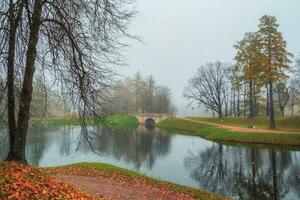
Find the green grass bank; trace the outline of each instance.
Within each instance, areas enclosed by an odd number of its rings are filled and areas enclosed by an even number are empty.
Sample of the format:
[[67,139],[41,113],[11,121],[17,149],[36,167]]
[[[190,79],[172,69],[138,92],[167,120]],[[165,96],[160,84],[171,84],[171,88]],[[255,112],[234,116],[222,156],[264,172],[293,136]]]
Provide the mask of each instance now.
[[[218,124],[234,126],[239,127],[248,127],[249,120],[247,118],[243,117],[231,117],[225,118],[221,120],[217,118],[213,118],[195,117],[188,117],[191,119],[200,121],[205,122]],[[300,134],[300,116],[293,116],[295,117],[287,116],[283,117],[281,116],[277,116],[275,117],[276,125],[276,129],[280,131],[284,131],[299,132]],[[269,118],[266,116],[258,116],[254,118],[253,123],[256,128],[260,128],[267,129],[269,125]]]
[[213,140],[231,142],[249,143],[264,144],[281,145],[300,146],[300,134],[290,133],[259,133],[253,132],[249,133],[245,132],[234,132],[224,129],[217,128],[216,126],[197,123],[181,119],[172,118],[168,120],[163,121],[157,124],[157,127],[161,128],[170,129],[174,129],[181,130],[183,134],[194,135],[199,136],[206,139]]
[[[137,119],[133,116],[132,116],[125,114],[120,114],[116,115],[112,115],[105,118],[99,119],[94,119],[86,120],[86,125],[102,125],[115,129],[132,129],[137,128],[139,124]],[[70,125],[80,125],[80,123],[78,119],[74,118],[44,118],[42,119],[33,119],[32,121],[32,125],[35,126],[51,126]]]
[[129,115],[113,115],[106,118],[106,119],[109,124],[110,127],[120,129],[134,129],[138,127],[139,125],[139,123],[136,117]]
[[152,178],[142,174],[129,170],[117,167],[109,164],[99,163],[80,163],[60,167],[52,168],[43,168],[47,173],[62,174],[70,174],[86,176],[99,177],[107,177],[120,180],[125,181],[129,183],[144,182],[151,185],[164,188],[173,191],[187,194],[192,196],[197,199],[206,200],[224,200],[227,198],[217,195],[201,190],[196,189],[189,187],[171,183]]

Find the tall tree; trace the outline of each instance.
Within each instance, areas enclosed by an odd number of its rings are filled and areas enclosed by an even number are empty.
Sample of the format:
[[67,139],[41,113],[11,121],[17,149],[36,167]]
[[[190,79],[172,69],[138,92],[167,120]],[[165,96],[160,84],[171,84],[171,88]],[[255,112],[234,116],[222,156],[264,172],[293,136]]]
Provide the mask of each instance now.
[[255,102],[254,98],[255,94],[255,89],[256,85],[260,85],[262,70],[261,61],[265,59],[261,52],[261,47],[259,39],[257,34],[249,32],[251,33],[246,33],[243,39],[237,42],[238,43],[234,46],[237,50],[237,53],[235,59],[237,62],[237,66],[241,66],[243,74],[242,76],[243,80],[247,83],[249,87],[248,91],[249,91],[248,98],[249,96],[249,127],[253,127],[253,119],[255,115]]
[[134,92],[135,100],[135,112],[138,113],[141,111],[141,106],[140,108],[141,102],[142,85],[143,80],[141,75],[140,72],[137,72],[134,76],[132,80],[132,88]]
[[[7,111],[8,115],[8,119],[9,135],[10,146],[12,146],[16,136],[16,132],[15,101],[15,63],[15,57],[17,38],[16,39],[18,27],[22,17],[22,14],[25,2],[24,0],[15,2],[12,0],[2,2],[2,6],[1,7],[8,3],[8,7],[6,11],[7,14],[0,14],[2,19],[2,20],[6,21],[8,28],[8,34],[5,34],[3,39],[8,40],[7,68],[7,105],[8,109]],[[12,157],[11,153],[8,157]]]
[[242,86],[243,76],[241,67],[237,66],[239,65],[234,65],[229,68],[229,77],[232,89],[237,92],[237,100],[235,102],[235,97],[233,100],[236,104],[236,106],[234,102],[234,110],[236,111],[236,115],[239,117],[241,113],[240,106],[240,102],[241,102],[240,98]]
[[289,68],[290,58],[293,55],[287,51],[286,42],[283,38],[282,33],[278,31],[279,24],[278,26],[277,19],[273,16],[269,16],[265,15],[260,18],[259,30],[257,33],[259,37],[259,40],[262,46],[262,52],[267,59],[262,61],[262,65],[264,66],[264,77],[267,84],[268,82],[269,90],[269,128],[276,128],[275,122],[274,103],[274,94],[273,96],[274,83],[278,81],[286,78],[286,74],[284,70]]
[[158,86],[156,89],[154,99],[154,112],[157,113],[168,113],[172,114],[174,110],[173,111],[173,107],[171,103],[171,92],[169,88],[162,86]]
[[199,104],[203,104],[208,110],[215,111],[218,115],[219,119],[223,119],[223,106],[225,101],[226,95],[225,90],[227,78],[226,75],[227,75],[226,66],[225,64],[218,61],[214,63],[208,63],[205,65],[198,68],[197,74],[189,80],[189,85],[185,88],[184,93],[184,97],[193,101]]
[[147,89],[146,90],[148,101],[147,111],[148,113],[152,113],[153,111],[154,96],[155,86],[155,81],[152,75],[151,75],[147,77],[146,80]]
[[[62,1],[36,0],[2,0],[0,4],[0,16],[1,20],[0,35],[6,36],[0,38],[0,43],[7,54],[1,54],[1,59],[7,59],[7,80],[9,87],[7,101],[9,109],[8,118],[10,141],[10,148],[8,159],[26,163],[25,152],[25,142],[30,114],[31,103],[35,71],[39,71],[45,74],[44,78],[51,83],[56,82],[62,82],[68,93],[69,98],[73,101],[74,110],[78,111],[83,126],[87,117],[97,115],[101,117],[102,113],[95,113],[94,105],[95,99],[99,105],[103,96],[94,97],[97,92],[103,90],[110,86],[113,73],[107,66],[108,63],[118,63],[119,50],[125,45],[117,39],[124,37],[131,37],[127,32],[128,23],[134,13],[129,6],[133,2],[129,0],[97,0],[93,1],[69,0]],[[16,70],[19,74],[21,89],[18,108],[14,108],[14,92],[16,76]],[[12,114],[18,112],[18,119]]]

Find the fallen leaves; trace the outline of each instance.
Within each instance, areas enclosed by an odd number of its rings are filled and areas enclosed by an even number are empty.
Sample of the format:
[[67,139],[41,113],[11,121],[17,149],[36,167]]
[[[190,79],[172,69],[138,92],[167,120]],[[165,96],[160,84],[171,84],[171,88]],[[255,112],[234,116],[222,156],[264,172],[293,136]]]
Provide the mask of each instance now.
[[[108,200],[132,200],[136,199],[141,200],[151,200],[155,199],[166,200],[184,200],[203,199],[220,200],[225,198],[204,192],[199,192],[195,196],[195,189],[187,188],[183,189],[175,184],[159,181],[136,174],[129,173],[123,170],[117,170],[111,167],[105,167],[101,168],[84,166],[72,166],[53,168],[37,168],[12,162],[0,162],[0,199],[9,200],[65,200],[69,199],[82,200],[90,200],[98,198],[104,198]],[[82,188],[85,192],[80,191],[78,188]],[[56,178],[58,178],[64,181],[60,181]],[[76,188],[70,185],[78,187]],[[71,185],[65,183],[70,183]]]
[[34,200],[47,200],[52,199],[54,200],[73,199],[83,200],[96,199],[91,196],[80,191],[72,186],[62,182],[51,176],[43,172],[37,168],[23,165],[18,163],[12,162],[0,162],[0,199],[23,200],[31,199]]
[[151,200],[155,199],[166,200],[192,200],[197,199],[189,194],[175,191],[170,189],[170,183],[164,182],[155,181],[146,177],[132,176],[117,170],[102,170],[98,168],[82,166],[66,166],[68,167],[47,168],[43,169],[46,173],[55,175],[65,181],[71,183],[80,187],[88,191],[92,194],[99,193],[106,199],[119,200],[130,200],[134,199],[145,200]]

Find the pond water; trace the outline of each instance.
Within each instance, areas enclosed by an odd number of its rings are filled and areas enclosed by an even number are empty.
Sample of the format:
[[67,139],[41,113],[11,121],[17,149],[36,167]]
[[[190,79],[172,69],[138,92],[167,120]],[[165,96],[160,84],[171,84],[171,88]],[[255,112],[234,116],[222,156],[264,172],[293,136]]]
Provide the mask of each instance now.
[[[270,199],[295,200],[300,199],[300,149],[290,149],[257,145],[250,146],[222,144],[206,140],[199,137],[180,135],[175,131],[171,134],[158,129],[148,130],[142,127],[132,131],[115,131],[104,129],[100,127],[89,127],[95,134],[84,134],[80,127],[60,126],[61,127],[33,128],[28,133],[26,152],[27,159],[30,164],[43,167],[69,164],[79,162],[104,162],[143,173],[149,176],[176,183],[202,189],[219,194],[232,197],[236,199],[245,199],[266,200]],[[0,132],[0,160],[6,156],[8,147],[7,130],[3,129]]]

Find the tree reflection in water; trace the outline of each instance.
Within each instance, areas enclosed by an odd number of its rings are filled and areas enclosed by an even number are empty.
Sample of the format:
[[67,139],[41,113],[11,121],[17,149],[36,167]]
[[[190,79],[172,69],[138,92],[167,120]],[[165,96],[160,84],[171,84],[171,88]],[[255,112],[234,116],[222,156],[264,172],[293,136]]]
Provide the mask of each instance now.
[[99,132],[103,138],[99,144],[99,151],[104,154],[109,156],[113,156],[116,160],[123,160],[130,163],[133,163],[136,169],[140,169],[140,168],[143,163],[151,170],[157,157],[163,156],[167,154],[169,150],[170,144],[170,135],[165,134],[158,130],[148,130],[144,128],[140,127],[138,130],[132,131],[129,133],[122,131],[114,131],[107,129],[101,128]]
[[[300,152],[292,151],[287,148],[272,148],[260,145],[249,146],[251,147],[225,145],[219,144],[196,137],[165,133],[159,129],[149,130],[142,127],[136,130],[116,131],[95,126],[88,127],[96,134],[87,139],[82,133],[80,127],[68,126],[36,128],[31,129],[27,139],[26,155],[30,164],[38,166],[50,166],[68,164],[76,162],[105,162],[131,169],[135,169],[161,179],[199,188],[238,199],[253,200],[288,200],[300,199]],[[0,143],[1,147],[0,156],[5,157],[8,149],[7,135],[3,129],[0,133]]]
[[[195,155],[191,153],[185,158],[184,162],[186,169],[190,171],[190,176],[199,183],[200,188],[206,189],[210,191],[239,199],[263,200],[277,200],[282,199],[288,195],[290,191],[297,195],[297,198],[300,198],[299,183],[300,172],[294,169],[300,168],[296,155],[294,160],[292,157],[292,152],[286,150],[276,149],[243,148],[226,146],[214,143],[204,151],[202,151]],[[294,190],[299,192],[295,193]]]
[[[27,135],[26,152],[26,157],[29,163],[35,166],[39,166],[39,162],[43,157],[44,152],[47,151],[47,146],[49,149],[49,145],[54,140],[53,138],[57,136],[56,134],[57,132],[61,133],[60,137],[59,138],[62,143],[63,144],[59,146],[59,150],[60,154],[66,156],[70,155],[73,151],[72,146],[75,144],[73,136],[72,131],[75,127],[67,126],[63,126],[59,127],[53,126],[45,127],[39,126],[37,127],[31,127],[30,130],[30,134]],[[58,139],[57,137],[56,140]]]
[[156,158],[168,154],[170,146],[170,139],[171,135],[163,133],[163,132],[157,129],[152,130],[148,130],[142,127],[136,130],[124,131],[117,131],[97,126],[91,127],[96,135],[92,138],[87,138],[80,132],[80,128],[67,126],[65,127],[60,127],[58,131],[56,126],[54,130],[51,128],[42,128],[31,130],[31,137],[28,138],[27,157],[29,158],[29,162],[35,165],[39,165],[39,160],[43,157],[43,153],[46,149],[47,143],[55,139],[50,135],[56,135],[50,132],[60,132],[59,139],[60,144],[59,147],[59,151],[60,155],[67,156],[78,151],[85,153],[93,152],[101,156],[112,157],[116,160],[120,161],[121,160],[134,165],[137,170],[143,165],[144,165],[151,170],[155,162]]

